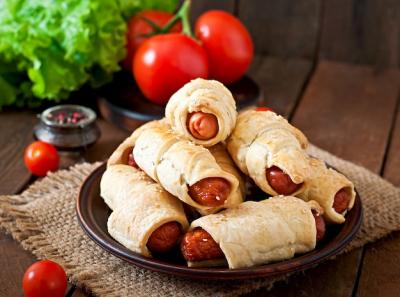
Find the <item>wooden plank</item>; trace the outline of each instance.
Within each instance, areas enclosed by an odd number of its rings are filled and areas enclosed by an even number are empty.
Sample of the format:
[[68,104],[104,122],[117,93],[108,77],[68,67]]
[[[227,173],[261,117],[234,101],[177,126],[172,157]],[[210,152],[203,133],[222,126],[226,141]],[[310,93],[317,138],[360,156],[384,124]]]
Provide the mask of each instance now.
[[[362,165],[376,172],[380,171],[385,152],[385,148],[388,138],[396,102],[399,75],[397,71],[388,70],[380,72],[374,72],[371,68],[327,62],[321,62],[318,66],[295,113],[293,120],[294,125],[302,129],[312,142],[342,157]],[[289,285],[279,284],[267,295],[274,296],[352,296],[354,286],[357,278],[359,265],[362,258],[362,248],[341,256],[334,261],[329,261],[289,281]],[[267,292],[262,290],[250,296],[265,296]]]
[[253,77],[262,89],[264,94],[264,104],[272,108],[281,115],[288,117],[291,113],[296,104],[298,98],[301,93],[302,89],[310,74],[312,67],[312,62],[302,59],[288,59],[286,60],[278,57],[264,56],[257,56],[249,73],[251,77]]
[[381,71],[376,71],[370,67],[356,66],[325,61],[319,64],[295,115],[293,122],[308,136],[310,141],[321,147],[339,156],[364,166],[379,174],[381,168],[396,104],[399,88],[399,74],[398,70],[389,69]]
[[194,0],[191,4],[191,16],[190,14],[192,24],[194,24],[195,20],[204,12],[208,10],[212,10],[216,9],[220,10],[224,10],[233,14],[235,9],[235,0],[221,0],[215,1],[209,0],[205,0],[197,1],[199,0]]
[[22,279],[25,271],[34,261],[35,263],[35,258],[30,252],[23,250],[21,246],[8,235],[6,235],[2,232],[0,232],[0,266],[7,269],[0,269],[0,296],[23,296],[22,291]]
[[238,15],[240,19],[244,21],[253,38],[256,52],[283,57],[291,57],[313,59],[315,55],[318,37],[320,12],[320,0],[305,0],[301,1],[283,0],[279,1],[269,0],[254,0],[252,1],[240,1],[238,7]]
[[358,63],[372,64],[376,65],[398,67],[400,62],[400,1],[394,0],[325,0],[323,7],[323,19],[320,50],[320,58],[327,59]]
[[[388,237],[375,243],[371,244],[366,247],[363,265],[363,269],[360,277],[357,296],[362,297],[382,296],[389,297],[399,296],[400,263],[400,232],[395,232]],[[392,182],[397,186],[400,186],[400,157],[399,153],[400,147],[400,109],[397,113],[397,118],[393,132],[384,171],[384,177]]]
[[130,135],[130,133],[123,130],[114,125],[109,123],[102,119],[98,119],[97,123],[101,131],[101,135],[96,144],[89,148],[83,155],[86,161],[89,162],[101,161],[107,159],[115,149],[124,139]]
[[400,187],[400,153],[399,155],[400,149],[400,97],[399,99],[399,107],[397,113],[396,122],[394,126],[393,133],[391,139],[390,147],[389,147],[385,166],[384,171],[384,177],[395,185]]
[[25,166],[23,161],[24,149],[33,139],[32,127],[38,120],[32,112],[19,112],[11,111],[9,112],[2,112],[0,118],[0,167],[2,172],[5,173],[0,175],[0,195],[14,193],[18,192],[29,180],[31,176]]

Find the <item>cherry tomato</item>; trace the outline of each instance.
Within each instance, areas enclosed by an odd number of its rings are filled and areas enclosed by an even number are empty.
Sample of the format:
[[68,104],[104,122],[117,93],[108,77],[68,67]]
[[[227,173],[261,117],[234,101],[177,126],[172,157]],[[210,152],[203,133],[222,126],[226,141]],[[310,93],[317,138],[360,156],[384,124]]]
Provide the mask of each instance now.
[[40,141],[35,141],[28,146],[25,151],[24,158],[25,164],[32,174],[39,176],[45,176],[48,171],[56,171],[59,166],[59,156],[56,149],[53,145]]
[[195,36],[202,41],[202,45],[206,50],[209,59],[210,77],[226,84],[230,84],[238,80],[244,75],[252,61],[253,57],[253,43],[250,34],[242,23],[232,15],[224,11],[212,10],[201,15],[196,22],[195,27]]
[[[160,27],[165,26],[173,16],[171,13],[163,11],[149,11],[141,12],[135,15],[129,20],[128,24],[127,37],[126,35],[127,42],[126,47],[127,51],[127,55],[125,59],[122,63],[123,66],[126,70],[131,71],[133,58],[136,51],[143,42],[149,37],[145,36],[155,31],[150,24],[146,20],[150,21]],[[173,26],[169,32],[182,32],[182,27],[181,22],[179,22]]]
[[274,112],[272,108],[268,107],[258,107],[254,110],[259,111],[270,111]]
[[58,264],[52,261],[48,260],[43,260],[35,263],[30,266],[26,271],[23,278],[23,290],[26,297],[63,297],[66,291],[67,287],[67,277],[65,272],[63,268]]
[[161,105],[165,104],[173,93],[175,92],[185,84],[191,80],[199,77],[204,78],[208,78],[208,63],[207,56],[204,49],[193,39],[185,35],[177,33],[169,33],[171,34],[158,35],[148,39],[140,46],[135,55],[133,65],[133,71],[137,84],[145,96],[151,101]]

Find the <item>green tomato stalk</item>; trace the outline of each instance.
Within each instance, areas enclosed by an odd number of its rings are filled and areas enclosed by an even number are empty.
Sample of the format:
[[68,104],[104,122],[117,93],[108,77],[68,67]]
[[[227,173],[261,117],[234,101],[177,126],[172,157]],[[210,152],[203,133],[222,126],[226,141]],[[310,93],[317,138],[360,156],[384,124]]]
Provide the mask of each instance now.
[[191,0],[185,0],[184,2],[178,11],[175,15],[160,31],[162,33],[168,33],[175,24],[180,21],[182,22],[182,33],[194,39],[194,35],[191,29],[190,20],[190,12]]

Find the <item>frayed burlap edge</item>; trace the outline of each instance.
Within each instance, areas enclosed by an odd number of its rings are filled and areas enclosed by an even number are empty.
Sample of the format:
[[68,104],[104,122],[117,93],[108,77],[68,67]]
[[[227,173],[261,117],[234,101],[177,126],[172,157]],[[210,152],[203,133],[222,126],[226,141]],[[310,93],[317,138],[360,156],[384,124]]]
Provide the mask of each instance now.
[[[32,211],[29,207],[30,203],[45,195],[64,187],[67,181],[79,186],[89,173],[100,165],[100,163],[90,164],[78,164],[68,170],[63,170],[51,174],[47,177],[35,183],[20,195],[0,196],[0,225],[16,239],[26,249],[30,251],[39,258],[47,258],[58,262],[65,268],[71,282],[82,288],[86,288],[98,296],[118,296],[118,288],[108,286],[104,287],[104,280],[89,274],[86,269],[74,261],[65,259],[60,252],[48,239],[42,228],[34,218]],[[338,158],[313,146],[309,149],[311,154],[324,160],[345,174],[354,181],[363,201],[364,211],[364,220],[361,230],[345,250],[346,252],[382,237],[395,230],[400,230],[400,190],[378,176],[361,167]],[[236,296],[240,294],[244,294],[263,287],[270,289],[276,281],[288,279],[288,274],[276,278],[252,280],[247,282],[241,282],[232,289],[223,290],[216,292],[215,296]],[[185,293],[177,292],[176,296],[190,296]],[[229,286],[229,282],[221,282],[221,286]]]

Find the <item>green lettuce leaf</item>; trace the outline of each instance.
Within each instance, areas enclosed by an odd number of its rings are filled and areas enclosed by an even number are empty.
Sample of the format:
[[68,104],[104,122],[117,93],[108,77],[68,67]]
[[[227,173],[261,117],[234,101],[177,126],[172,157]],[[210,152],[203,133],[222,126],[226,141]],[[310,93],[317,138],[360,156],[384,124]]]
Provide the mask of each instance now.
[[0,0],[0,106],[15,104],[22,105],[43,100],[58,100],[68,97],[70,92],[77,89],[88,81],[96,87],[111,79],[112,73],[120,69],[118,62],[125,57],[125,39],[126,25],[120,10],[120,5],[117,1],[107,0]]

